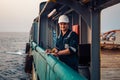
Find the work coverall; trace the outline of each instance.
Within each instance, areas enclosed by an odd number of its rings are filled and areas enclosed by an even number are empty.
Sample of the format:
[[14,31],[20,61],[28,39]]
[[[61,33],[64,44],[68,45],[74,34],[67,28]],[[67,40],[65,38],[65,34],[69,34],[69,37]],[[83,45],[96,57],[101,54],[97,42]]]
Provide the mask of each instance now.
[[78,71],[78,53],[77,55],[78,49],[78,35],[74,32],[68,29],[68,30],[63,37],[61,31],[57,39],[56,44],[56,48],[59,50],[57,51],[62,50],[63,50],[67,48],[70,50],[70,54],[68,55],[60,55],[58,56],[60,60],[69,66],[73,69],[77,71]]

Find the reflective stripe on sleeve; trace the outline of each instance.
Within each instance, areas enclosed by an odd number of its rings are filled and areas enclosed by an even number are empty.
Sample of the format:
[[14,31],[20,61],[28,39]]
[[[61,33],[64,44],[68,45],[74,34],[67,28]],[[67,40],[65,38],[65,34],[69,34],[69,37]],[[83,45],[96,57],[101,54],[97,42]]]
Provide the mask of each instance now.
[[74,52],[76,52],[76,48],[72,47],[69,48]]

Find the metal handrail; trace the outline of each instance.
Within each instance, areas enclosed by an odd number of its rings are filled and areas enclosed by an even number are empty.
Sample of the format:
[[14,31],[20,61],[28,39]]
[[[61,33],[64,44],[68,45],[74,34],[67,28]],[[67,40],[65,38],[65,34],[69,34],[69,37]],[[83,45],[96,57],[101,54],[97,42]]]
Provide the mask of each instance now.
[[52,80],[50,79],[55,80],[88,80],[83,76],[82,76],[78,73],[62,62],[58,59],[52,55],[51,54],[49,55],[45,54],[45,51],[41,48],[39,46],[38,47],[36,43],[32,42],[32,46],[31,46],[33,50],[32,52],[34,60],[35,68],[37,69],[35,69],[37,74],[40,79],[41,80]]

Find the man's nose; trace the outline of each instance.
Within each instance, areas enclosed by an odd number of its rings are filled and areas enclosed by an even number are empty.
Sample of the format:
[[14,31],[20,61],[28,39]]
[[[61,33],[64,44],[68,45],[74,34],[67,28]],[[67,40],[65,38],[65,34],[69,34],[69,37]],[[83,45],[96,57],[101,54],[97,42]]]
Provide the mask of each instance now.
[[60,26],[64,27],[66,25],[63,24]]

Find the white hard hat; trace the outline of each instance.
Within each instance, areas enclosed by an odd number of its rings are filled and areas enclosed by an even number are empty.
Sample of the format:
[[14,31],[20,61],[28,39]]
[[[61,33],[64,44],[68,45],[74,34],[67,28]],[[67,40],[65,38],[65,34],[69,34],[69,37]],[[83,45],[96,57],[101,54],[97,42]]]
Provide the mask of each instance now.
[[64,22],[65,23],[69,23],[69,18],[65,15],[61,15],[59,18],[58,23]]

